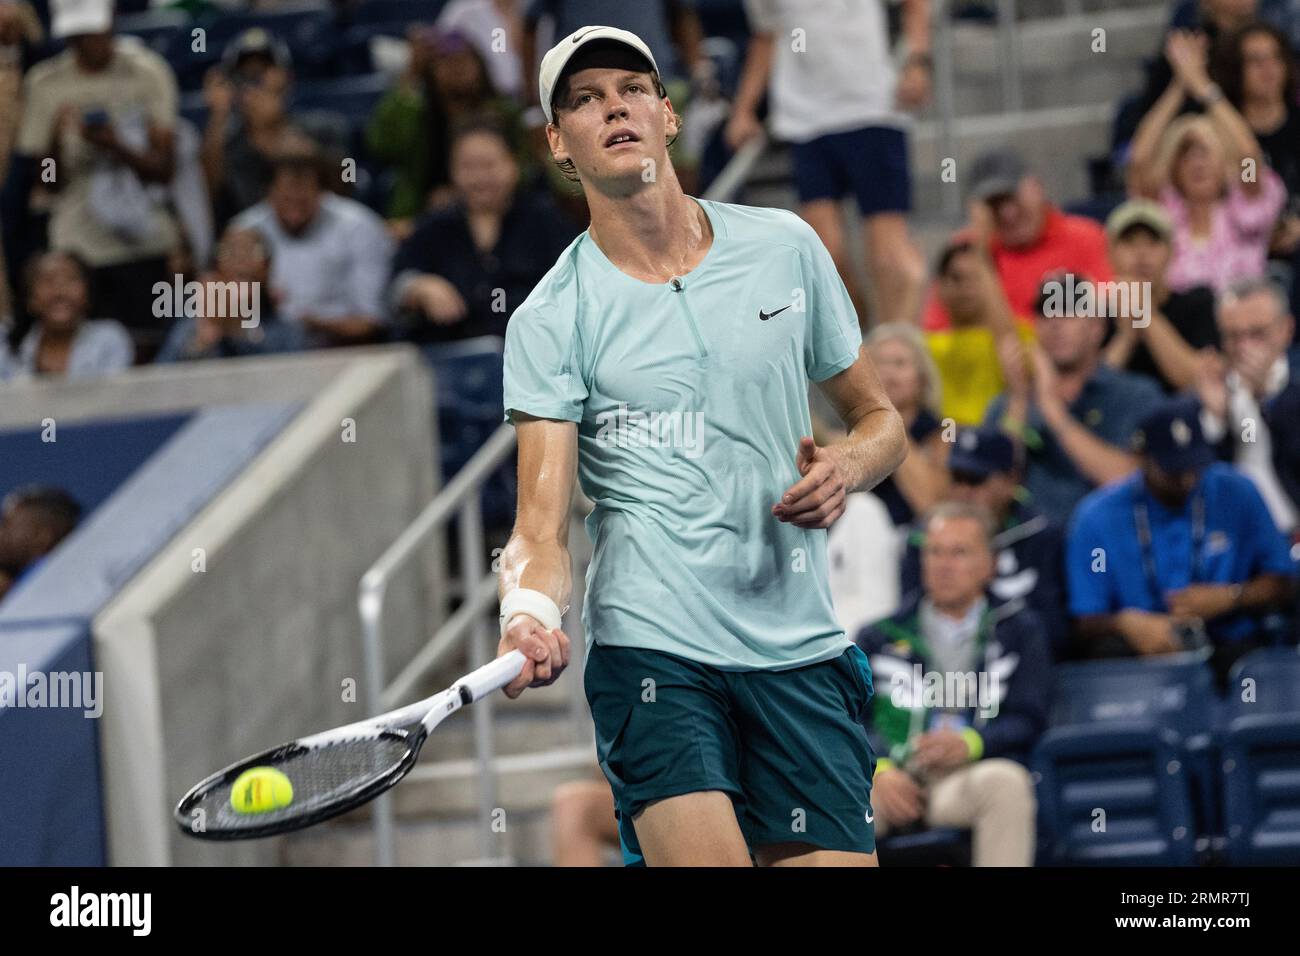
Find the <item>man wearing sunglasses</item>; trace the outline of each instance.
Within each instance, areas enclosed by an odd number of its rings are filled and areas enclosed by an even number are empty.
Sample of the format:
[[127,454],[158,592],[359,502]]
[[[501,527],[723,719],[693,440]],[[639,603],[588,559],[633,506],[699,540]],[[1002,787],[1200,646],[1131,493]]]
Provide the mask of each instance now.
[[[1062,587],[1064,530],[1036,507],[1021,483],[1023,475],[1023,452],[1007,434],[990,427],[961,429],[950,453],[948,467],[951,483],[947,499],[984,507],[995,521],[995,535],[992,542],[995,558],[994,575],[988,590],[1002,601],[1022,599],[1041,619],[1052,652],[1058,659],[1065,654],[1064,637],[1066,632],[1065,595]],[[922,532],[919,527],[912,529],[900,571],[902,595],[916,593],[921,587]]]

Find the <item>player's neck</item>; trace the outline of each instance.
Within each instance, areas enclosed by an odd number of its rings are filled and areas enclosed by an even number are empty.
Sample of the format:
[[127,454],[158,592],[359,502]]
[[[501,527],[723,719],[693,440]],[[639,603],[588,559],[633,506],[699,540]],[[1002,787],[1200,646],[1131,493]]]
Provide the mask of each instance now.
[[620,270],[646,281],[664,281],[689,272],[704,258],[713,240],[711,225],[701,206],[683,192],[675,176],[671,175],[657,183],[629,195],[610,195],[594,190],[588,190],[588,203],[591,214],[590,235],[608,259]]

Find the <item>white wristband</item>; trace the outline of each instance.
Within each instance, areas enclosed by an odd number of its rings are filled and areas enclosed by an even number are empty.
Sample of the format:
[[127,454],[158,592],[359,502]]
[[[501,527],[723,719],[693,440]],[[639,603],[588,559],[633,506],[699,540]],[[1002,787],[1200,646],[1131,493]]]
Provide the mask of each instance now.
[[560,628],[562,621],[562,614],[555,602],[544,593],[532,589],[516,588],[508,593],[501,602],[500,622],[501,632],[503,636],[512,618],[522,613],[534,618],[548,630]]

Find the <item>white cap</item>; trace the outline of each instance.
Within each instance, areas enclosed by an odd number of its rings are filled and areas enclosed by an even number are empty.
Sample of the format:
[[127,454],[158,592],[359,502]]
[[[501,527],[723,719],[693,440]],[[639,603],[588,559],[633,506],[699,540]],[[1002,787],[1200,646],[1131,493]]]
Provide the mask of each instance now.
[[541,62],[539,74],[539,97],[548,122],[554,122],[551,106],[551,101],[554,89],[565,67],[573,55],[589,43],[600,40],[615,41],[630,47],[647,59],[654,71],[658,74],[658,67],[648,46],[635,34],[621,29],[605,26],[583,26],[560,41],[547,52]]
[[110,33],[113,17],[113,0],[50,0],[51,16],[51,35],[55,40],[79,35]]

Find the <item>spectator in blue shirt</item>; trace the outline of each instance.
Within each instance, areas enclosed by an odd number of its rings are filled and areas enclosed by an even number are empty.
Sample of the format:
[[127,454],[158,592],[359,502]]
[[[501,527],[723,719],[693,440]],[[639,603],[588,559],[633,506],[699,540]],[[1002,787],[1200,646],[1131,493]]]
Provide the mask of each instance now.
[[[1025,486],[1041,510],[1064,524],[1077,504],[1091,489],[1126,476],[1137,466],[1128,445],[1142,413],[1162,400],[1163,393],[1152,379],[1111,368],[1099,359],[1109,320],[1103,308],[1075,308],[1087,304],[1082,291],[1089,281],[1081,276],[1055,275],[1045,281],[1038,301],[1037,346],[1031,352],[1033,376],[1015,376],[1015,366],[1008,367],[1008,390],[991,403],[984,423],[1001,427],[1022,440],[1026,450]],[[1105,298],[1097,287],[1093,305],[1098,306]],[[1075,301],[1063,302],[1074,291]]]
[[[1008,436],[995,429],[985,427],[960,429],[951,451],[947,465],[951,482],[945,498],[984,507],[994,519],[994,576],[988,587],[991,595],[1003,601],[1021,600],[1037,614],[1054,655],[1059,657],[1065,652],[1066,604],[1063,577],[1064,537],[1062,526],[1040,511],[1022,485],[1024,451]],[[901,593],[908,597],[921,589],[921,555],[924,544],[922,528],[914,525],[901,566]]]
[[1093,493],[1080,505],[1068,536],[1067,567],[1070,606],[1081,645],[1095,655],[1156,654],[1208,648],[1221,680],[1234,660],[1263,641],[1260,616],[1289,600],[1295,571],[1286,541],[1276,527],[1261,496],[1250,479],[1215,459],[1202,432],[1195,403],[1178,399],[1165,401],[1145,416],[1135,437],[1141,471],[1124,481]]

